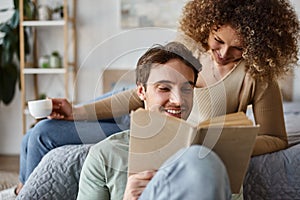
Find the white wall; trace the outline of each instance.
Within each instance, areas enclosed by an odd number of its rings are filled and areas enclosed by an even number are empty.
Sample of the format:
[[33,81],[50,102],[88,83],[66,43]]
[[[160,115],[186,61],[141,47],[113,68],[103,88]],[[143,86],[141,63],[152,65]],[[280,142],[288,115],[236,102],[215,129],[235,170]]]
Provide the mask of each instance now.
[[[119,1],[97,0],[90,0],[88,1],[77,1],[78,12],[77,17],[78,43],[78,59],[80,67],[76,83],[77,83],[78,99],[80,102],[91,99],[101,93],[101,76],[103,69],[110,68],[134,68],[136,60],[143,51],[154,43],[161,43],[174,38],[174,30],[164,29],[145,29],[133,31],[125,31],[120,29],[119,16]],[[0,154],[18,154],[22,137],[20,92],[18,90],[12,103],[8,107],[0,103]],[[53,39],[45,33],[45,35],[42,39],[47,39],[48,43],[40,47],[40,50],[48,53],[53,49],[53,45],[57,43],[57,40],[62,40],[58,32]],[[300,81],[300,69],[296,71],[295,87],[294,91],[296,100],[300,100],[300,90],[296,88]],[[56,78],[50,77],[46,84],[41,84],[41,88],[47,91],[49,90],[48,84],[52,84],[54,82],[63,83],[63,81]],[[300,2],[297,0],[292,1],[300,14]],[[62,95],[56,90],[52,90],[50,96],[56,96]],[[28,89],[32,91],[32,87]]]

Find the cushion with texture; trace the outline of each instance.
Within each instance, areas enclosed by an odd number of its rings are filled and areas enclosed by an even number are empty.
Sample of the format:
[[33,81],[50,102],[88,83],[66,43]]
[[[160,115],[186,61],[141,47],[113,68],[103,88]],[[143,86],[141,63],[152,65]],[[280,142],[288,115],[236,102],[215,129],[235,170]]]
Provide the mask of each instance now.
[[78,191],[78,185],[81,169],[90,147],[93,145],[67,145],[52,150],[44,156],[39,164],[32,173],[16,199],[23,199],[40,200],[44,199],[61,200],[67,200],[76,199]]

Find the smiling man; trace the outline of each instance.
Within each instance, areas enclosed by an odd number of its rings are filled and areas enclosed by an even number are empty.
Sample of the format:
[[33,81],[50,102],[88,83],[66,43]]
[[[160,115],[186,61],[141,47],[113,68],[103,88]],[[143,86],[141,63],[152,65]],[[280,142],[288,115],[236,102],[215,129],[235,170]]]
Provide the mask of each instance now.
[[[208,149],[196,145],[187,149],[181,150],[184,152],[180,158],[157,171],[149,170],[132,175],[127,179],[128,154],[129,142],[129,131],[125,131],[114,135],[100,142],[92,147],[88,155],[83,167],[80,178],[78,199],[100,199],[102,200],[111,199],[115,200],[122,199],[199,199],[199,194],[204,198],[215,199],[231,199],[231,194],[226,170],[220,159],[212,152],[203,158],[199,157],[200,148],[203,153],[208,153]],[[156,46],[148,50],[139,60],[137,64],[136,73],[137,93],[139,97],[144,103],[144,108],[148,110],[161,112],[161,113],[178,118],[187,119],[191,111],[193,102],[193,88],[197,79],[197,75],[201,68],[201,65],[183,45],[175,42],[171,42],[164,46]],[[186,182],[190,184],[183,184]]]

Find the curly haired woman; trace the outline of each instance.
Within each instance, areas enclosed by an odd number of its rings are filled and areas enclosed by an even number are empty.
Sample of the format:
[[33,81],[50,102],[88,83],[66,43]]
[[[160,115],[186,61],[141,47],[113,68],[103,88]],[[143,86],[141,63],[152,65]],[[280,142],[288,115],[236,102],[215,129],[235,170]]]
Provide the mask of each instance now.
[[[197,45],[201,47],[206,51],[205,55],[200,56],[200,60],[203,65],[203,69],[198,79],[197,86],[203,90],[209,89],[210,95],[217,91],[217,85],[223,83],[226,90],[226,98],[227,102],[226,113],[241,111],[245,112],[248,105],[252,104],[253,111],[256,123],[260,125],[260,132],[252,155],[258,155],[273,152],[286,148],[287,145],[281,94],[276,80],[297,64],[297,60],[299,32],[299,21],[294,9],[287,0],[198,0],[194,0],[187,3],[184,8],[182,17],[180,21],[180,28],[186,36],[197,42]],[[220,113],[210,113],[204,112],[208,109],[203,106],[199,114],[204,116],[214,115]]]
[[[246,112],[248,105],[252,105],[255,122],[260,125],[260,131],[253,152],[253,156],[269,153],[283,149],[287,147],[287,140],[283,113],[281,93],[277,81],[287,71],[295,66],[298,60],[299,21],[294,9],[288,0],[193,0],[188,2],[184,8],[180,23],[180,30],[190,39],[182,41],[198,55],[203,68],[198,77],[196,88],[203,98],[197,99],[203,106],[191,114],[196,115],[202,120],[219,115],[241,111]],[[52,119],[61,119],[74,120],[73,115],[78,119],[94,119],[95,111],[98,119],[110,118],[114,115],[122,115],[143,106],[142,103],[133,91],[127,91],[119,94],[115,94],[113,98],[108,98],[86,105],[73,108],[65,99],[53,99],[55,109],[51,115]],[[68,133],[71,137],[77,133]],[[112,111],[112,100],[114,105],[114,110]],[[208,95],[214,98],[204,98]],[[61,143],[69,144],[67,140]]]

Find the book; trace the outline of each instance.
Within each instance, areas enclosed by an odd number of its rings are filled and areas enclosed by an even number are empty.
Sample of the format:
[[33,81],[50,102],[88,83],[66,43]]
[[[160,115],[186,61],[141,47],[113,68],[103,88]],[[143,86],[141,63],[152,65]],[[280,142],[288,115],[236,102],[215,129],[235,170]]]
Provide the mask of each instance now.
[[158,112],[148,111],[143,109],[139,109],[131,113],[131,120],[128,163],[128,175],[151,169],[156,170],[170,157],[182,148],[195,144],[199,144],[211,149],[218,155],[223,162],[226,168],[229,177],[231,189],[233,193],[239,193],[248,167],[255,142],[256,137],[259,129],[259,125],[254,125],[252,121],[242,112],[235,113],[217,117],[204,121],[195,126],[192,125],[186,121],[181,119],[165,115]]

